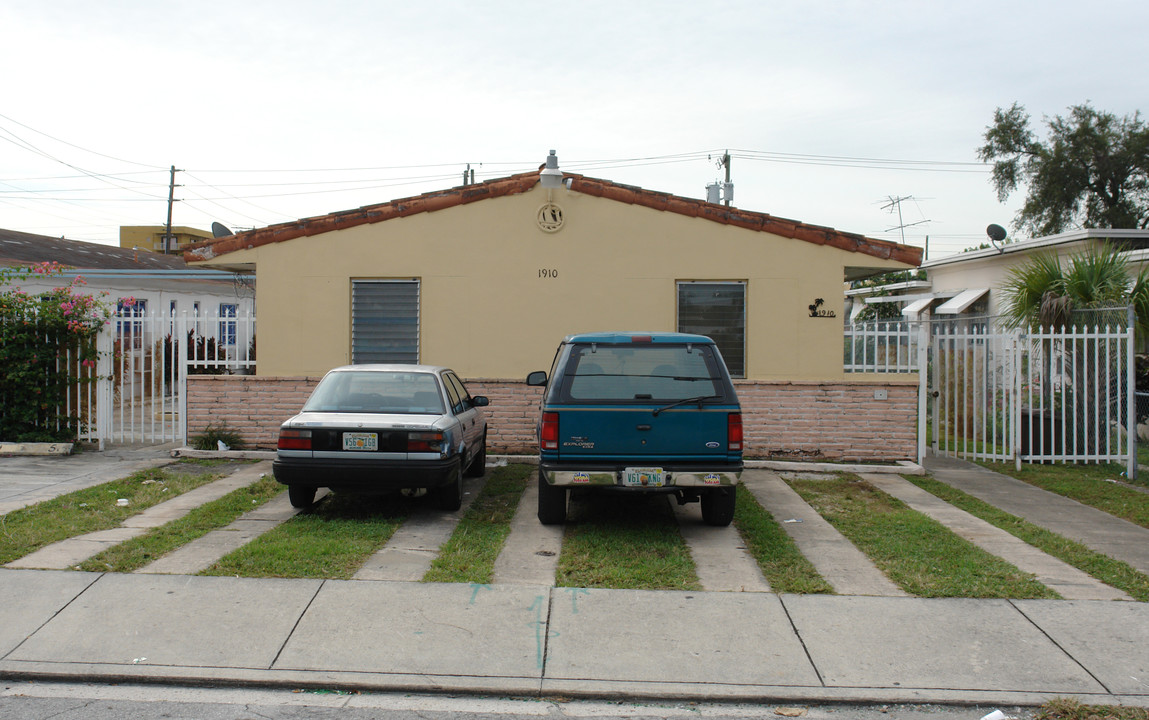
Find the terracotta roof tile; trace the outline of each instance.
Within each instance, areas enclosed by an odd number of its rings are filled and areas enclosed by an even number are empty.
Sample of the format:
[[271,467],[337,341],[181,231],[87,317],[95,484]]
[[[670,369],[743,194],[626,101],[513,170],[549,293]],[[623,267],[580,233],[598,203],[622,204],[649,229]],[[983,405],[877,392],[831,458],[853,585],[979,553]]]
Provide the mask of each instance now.
[[[781,236],[914,265],[922,263],[923,249],[759,213],[589,177],[567,173],[571,191],[612,200]],[[256,229],[231,236],[194,244],[185,253],[185,259],[190,262],[206,260],[239,250],[422,213],[438,211],[487,199],[520,194],[531,190],[538,182],[540,172],[531,172],[397,200]]]

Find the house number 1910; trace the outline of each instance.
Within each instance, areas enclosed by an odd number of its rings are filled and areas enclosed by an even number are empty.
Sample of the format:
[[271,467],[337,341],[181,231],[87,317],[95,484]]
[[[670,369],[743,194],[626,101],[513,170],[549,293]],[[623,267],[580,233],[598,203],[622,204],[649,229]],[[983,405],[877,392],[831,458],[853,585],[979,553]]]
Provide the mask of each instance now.
[[538,270],[538,277],[540,278],[553,279],[558,277],[558,270],[554,268],[542,268]]

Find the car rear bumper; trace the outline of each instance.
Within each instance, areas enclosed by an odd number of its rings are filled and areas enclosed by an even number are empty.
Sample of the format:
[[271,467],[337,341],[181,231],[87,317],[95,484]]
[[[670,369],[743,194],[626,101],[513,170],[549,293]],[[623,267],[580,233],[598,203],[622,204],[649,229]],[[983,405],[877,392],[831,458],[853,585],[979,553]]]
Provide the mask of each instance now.
[[408,488],[432,488],[444,486],[454,482],[458,474],[461,459],[458,455],[440,460],[401,461],[397,460],[359,459],[277,458],[273,463],[273,474],[280,484],[320,488],[344,488],[364,491],[375,490],[394,490]]
[[[645,463],[570,465],[550,462],[540,461],[540,474],[550,485],[576,487],[614,487],[619,489],[639,491],[658,490],[672,490],[676,488],[709,488],[738,485],[744,467],[741,462],[731,463],[681,464],[651,462]],[[625,469],[635,467],[660,467],[663,471],[663,486],[654,488],[624,485],[623,479]]]

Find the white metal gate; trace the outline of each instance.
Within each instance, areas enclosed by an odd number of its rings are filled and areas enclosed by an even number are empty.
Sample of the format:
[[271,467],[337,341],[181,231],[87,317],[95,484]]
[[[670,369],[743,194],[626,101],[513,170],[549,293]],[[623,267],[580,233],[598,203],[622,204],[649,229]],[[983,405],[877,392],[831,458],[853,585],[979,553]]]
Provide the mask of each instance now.
[[107,444],[150,444],[187,441],[186,406],[187,374],[243,374],[255,372],[255,316],[247,314],[166,315],[162,312],[136,313],[129,306],[114,317],[97,338],[98,359],[95,371],[97,380],[83,389],[78,413],[83,419],[80,440],[96,443],[102,448]]
[[1022,461],[1116,462],[1126,465],[1130,478],[1135,475],[1136,435],[1133,316],[1131,308],[1123,327],[1100,327],[1037,331],[996,331],[987,323],[961,326],[953,323],[934,323],[928,342],[928,357],[922,359],[925,337],[919,345],[919,370],[922,366],[919,406],[919,460],[925,457],[927,444],[935,453],[973,460]]

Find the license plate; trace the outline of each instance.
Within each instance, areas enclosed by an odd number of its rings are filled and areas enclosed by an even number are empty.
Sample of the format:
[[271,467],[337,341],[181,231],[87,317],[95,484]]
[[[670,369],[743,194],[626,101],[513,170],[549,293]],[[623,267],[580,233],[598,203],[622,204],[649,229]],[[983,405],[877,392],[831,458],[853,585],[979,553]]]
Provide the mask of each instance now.
[[625,468],[623,475],[624,486],[631,487],[662,487],[664,483],[663,474],[663,469],[659,467],[638,467],[634,468]]
[[350,451],[376,451],[378,448],[378,437],[377,433],[350,432],[344,433],[342,442],[343,450]]

